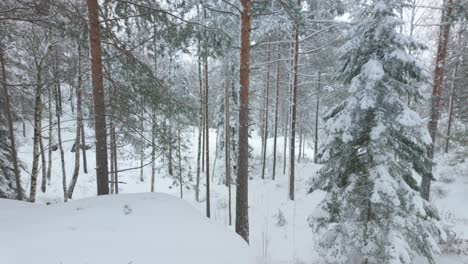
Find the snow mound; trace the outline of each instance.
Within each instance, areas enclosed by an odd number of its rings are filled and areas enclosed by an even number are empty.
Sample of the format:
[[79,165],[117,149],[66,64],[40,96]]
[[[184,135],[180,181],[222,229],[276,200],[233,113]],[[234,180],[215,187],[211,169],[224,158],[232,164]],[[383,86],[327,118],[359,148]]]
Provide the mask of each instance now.
[[247,244],[232,231],[201,216],[199,212],[187,203],[170,195],[154,193],[103,196],[79,200],[67,203],[46,206],[0,199],[0,263],[19,264],[139,264],[251,264],[255,263]]

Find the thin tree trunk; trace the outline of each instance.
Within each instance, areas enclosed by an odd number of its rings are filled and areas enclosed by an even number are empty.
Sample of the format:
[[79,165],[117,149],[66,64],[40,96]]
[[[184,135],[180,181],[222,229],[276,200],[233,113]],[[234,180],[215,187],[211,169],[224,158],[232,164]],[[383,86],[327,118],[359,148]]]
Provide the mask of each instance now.
[[[447,53],[450,31],[450,23],[453,6],[453,0],[444,0],[444,10],[442,14],[442,25],[440,29],[437,53],[435,66],[431,103],[430,120],[428,126],[429,132],[432,138],[432,142],[429,153],[430,159],[433,159],[434,155],[435,146],[437,131],[440,108],[440,101],[445,71],[445,64],[447,57]],[[421,190],[421,194],[424,199],[429,200],[430,195],[431,177],[429,174],[422,177]]]
[[168,127],[169,133],[167,134],[169,137],[169,141],[168,166],[168,172],[170,176],[173,176],[173,148],[172,123],[170,119],[168,122]]
[[[81,129],[81,142],[82,146],[81,148],[82,152],[83,166],[83,170],[86,175],[88,173],[87,166],[86,145],[85,134],[84,128],[84,124],[82,122]],[[83,112],[81,112],[81,120],[83,120]],[[82,101],[82,98],[78,99]]]
[[87,0],[90,34],[90,42],[92,62],[92,77],[93,89],[94,111],[95,127],[96,149],[96,166],[97,188],[97,195],[104,195],[109,194],[108,177],[107,135],[106,130],[106,116],[104,88],[102,74],[102,61],[100,36],[99,19],[99,8],[97,0]]
[[[293,87],[292,76],[291,72],[293,71],[294,62],[295,61],[291,60],[290,67],[290,72],[288,75],[288,82],[289,86],[288,93],[288,98],[286,107],[285,111],[286,117],[285,129],[286,129],[285,133],[284,144],[284,148],[283,175],[287,174],[286,173],[287,163],[287,146],[288,140],[290,136],[289,134],[290,124],[291,109],[292,107],[291,103],[292,101],[292,93]],[[294,43],[291,43],[291,57],[294,57]]]
[[266,91],[265,95],[264,122],[264,133],[263,137],[264,139],[263,145],[264,144],[262,156],[263,159],[262,164],[262,179],[266,178],[265,177],[266,157],[267,150],[268,130],[268,123],[269,103],[268,104],[269,97],[269,93],[270,71],[270,63],[271,51],[271,47],[270,43],[268,44],[267,61],[266,83],[266,87],[265,89]]
[[[56,101],[55,104],[55,115],[57,119],[57,133],[58,145],[60,153],[60,160],[62,167],[62,177],[63,197],[65,202],[69,201],[68,200],[67,183],[67,177],[65,167],[65,155],[63,150],[62,139],[61,119],[60,114],[60,103]],[[60,88],[60,81],[57,74],[58,72],[58,68],[57,57],[55,57],[55,65],[54,76],[56,84],[56,91],[55,89],[56,94],[59,92]],[[56,96],[56,98],[61,98],[58,96]]]
[[197,164],[195,194],[195,198],[197,202],[199,201],[200,185],[200,162],[202,162],[202,167],[203,165],[204,159],[200,160],[203,150],[202,143],[202,139],[204,143],[203,134],[203,112],[204,114],[203,107],[203,81],[202,79],[201,60],[199,56],[198,61],[198,75],[199,83],[200,105],[199,121],[198,134],[198,138],[197,159]]
[[230,150],[230,118],[229,107],[230,109],[229,102],[229,82],[227,82],[225,86],[224,102],[225,108],[225,171],[226,185],[228,188],[228,220],[230,227],[232,224],[232,216],[231,203],[232,205],[231,196],[231,166],[230,161],[231,163]]
[[37,81],[35,98],[34,119],[34,125],[33,148],[33,159],[31,175],[30,192],[30,196],[29,198],[30,202],[35,202],[36,194],[37,183],[38,167],[40,151],[39,146],[41,134],[42,106],[42,67],[41,63],[36,66],[37,70],[36,81]]
[[208,59],[206,55],[204,57],[204,63],[205,85],[205,100],[204,104],[205,110],[205,148],[206,170],[205,172],[206,176],[206,214],[209,219],[210,217],[210,188],[209,161],[209,110],[208,106],[209,102],[208,98],[209,98],[208,74]]
[[[144,182],[144,148],[145,148],[144,143],[144,139],[143,135],[141,140],[142,140],[140,148],[140,181],[143,182]],[[143,115],[140,120],[141,135],[145,134],[144,133],[144,130]]]
[[[294,200],[295,176],[295,147],[296,125],[297,99],[298,89],[298,60],[299,42],[299,38],[298,25],[296,25],[294,36],[294,67],[293,90],[292,96],[291,127],[290,152],[290,163],[289,186],[289,199]],[[300,0],[298,0],[299,6],[300,4]]]
[[319,115],[320,99],[321,87],[320,89],[321,81],[321,71],[318,71],[317,87],[316,96],[316,102],[315,121],[314,141],[314,163],[317,163],[318,161],[318,133]]
[[178,158],[179,176],[179,180],[180,194],[180,198],[183,199],[183,181],[181,157],[181,138],[180,129],[181,131],[180,124],[180,120],[179,118],[177,127],[178,133]]
[[156,135],[155,137],[156,131],[156,114],[154,109],[153,107],[152,116],[152,120],[151,139],[152,150],[151,153],[151,166],[152,170],[151,175],[151,192],[154,192],[155,177],[156,171]]
[[47,177],[47,182],[49,186],[50,184],[51,179],[52,163],[52,156],[53,136],[53,112],[52,103],[53,99],[52,94],[52,90],[50,86],[48,89],[48,114],[49,120],[48,135],[49,139],[48,140],[48,156]]
[[241,39],[240,62],[240,84],[241,88],[240,93],[239,124],[239,147],[238,168],[236,198],[236,232],[248,242],[249,238],[248,195],[248,190],[249,146],[248,142],[249,132],[249,86],[250,52],[251,8],[251,0],[241,0],[243,9],[241,15]]
[[280,60],[281,58],[280,47],[278,44],[277,55],[276,79],[275,98],[275,105],[274,130],[274,134],[273,155],[273,163],[272,180],[275,180],[276,172],[276,164],[277,142],[278,122],[278,117],[279,97],[279,89],[280,83],[279,79],[280,67]]
[[[457,78],[458,71],[460,60],[462,59],[461,56],[456,56],[455,66],[453,72],[452,76],[452,80],[450,92],[449,106],[448,117],[448,121],[446,135],[445,145],[444,149],[445,153],[448,153],[450,142],[451,131],[453,116],[454,99],[455,95],[456,85],[455,83]],[[464,22],[458,33],[457,46],[461,48],[461,42],[463,33],[465,29],[464,26],[465,28]]]
[[300,127],[299,128],[299,146],[297,162],[300,163],[302,150],[302,145],[303,129],[303,125],[302,127],[303,121],[303,117],[304,116],[300,115],[299,120]]
[[18,200],[22,200],[24,196],[23,191],[21,184],[20,174],[18,164],[16,147],[14,133],[13,121],[11,107],[9,92],[7,82],[3,47],[0,42],[0,54],[1,74],[4,94],[5,100],[5,109],[7,120],[11,151],[11,157],[14,171],[16,187],[16,197]]
[[[76,113],[77,119],[76,126],[75,149],[75,162],[74,169],[71,181],[68,190],[68,196],[70,199],[72,198],[74,189],[78,179],[80,164],[80,144],[82,127],[82,106],[81,97],[82,99],[81,90],[82,83],[81,62],[81,43],[78,46],[78,51],[77,74],[77,85],[75,89],[77,101],[77,109]],[[82,146],[84,148],[86,147]]]
[[42,172],[41,189],[44,194],[46,190],[47,180],[47,165],[45,153],[43,140],[42,133],[42,128],[41,130],[39,140],[39,144],[41,156],[41,166]]
[[[117,146],[116,127],[114,118],[112,117],[111,121],[113,125],[112,124],[111,131],[111,150],[113,153],[113,160],[110,161],[113,162],[114,172],[114,177],[113,175],[114,181],[114,193],[117,194],[119,193],[119,189],[118,170],[118,165]],[[115,94],[115,89],[114,92]]]

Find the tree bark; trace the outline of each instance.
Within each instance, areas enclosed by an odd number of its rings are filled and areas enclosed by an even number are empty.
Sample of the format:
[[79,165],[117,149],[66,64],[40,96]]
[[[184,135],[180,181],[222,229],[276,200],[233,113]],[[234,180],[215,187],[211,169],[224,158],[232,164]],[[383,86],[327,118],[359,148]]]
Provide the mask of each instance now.
[[107,149],[106,116],[104,89],[102,73],[102,61],[100,36],[99,19],[99,8],[97,0],[87,0],[90,34],[90,42],[92,62],[92,77],[93,91],[94,111],[95,127],[96,149],[96,167],[97,189],[97,195],[104,195],[109,194],[108,178]]
[[21,184],[20,173],[18,165],[16,146],[14,134],[13,120],[12,115],[10,99],[8,87],[7,82],[3,47],[0,42],[0,54],[1,74],[5,100],[5,109],[7,120],[8,129],[10,141],[11,149],[11,155],[13,166],[15,178],[17,199],[22,200],[24,196],[23,191]]
[[37,71],[36,76],[36,83],[37,81],[36,88],[35,100],[34,115],[34,124],[33,147],[33,158],[31,175],[30,192],[30,196],[29,198],[30,202],[35,202],[37,184],[38,166],[40,151],[39,147],[41,134],[42,122],[41,124],[42,118],[42,61],[35,65]]
[[[432,143],[429,152],[430,159],[433,159],[434,155],[435,146],[437,131],[440,108],[440,102],[445,72],[445,65],[447,57],[447,53],[450,31],[450,18],[452,14],[453,4],[453,0],[444,0],[444,10],[442,14],[442,21],[439,36],[434,75],[433,84],[433,88],[431,102],[430,120],[428,126],[429,132],[432,139]],[[423,176],[421,186],[421,194],[424,199],[429,200],[430,194],[431,179],[430,176]]]
[[249,87],[250,55],[251,7],[251,0],[241,0],[243,10],[241,14],[241,40],[240,63],[240,97],[239,120],[239,147],[238,168],[236,198],[236,232],[248,242],[249,242],[249,228],[248,205],[248,189],[249,147],[248,142],[249,130]]
[[279,97],[279,89],[280,83],[279,79],[280,67],[280,62],[281,56],[280,51],[280,47],[278,44],[277,55],[276,79],[275,98],[275,103],[274,132],[273,157],[272,180],[275,180],[276,172],[276,164],[277,142],[278,122],[278,117]]
[[[293,72],[294,70],[293,85],[292,101],[291,110],[291,127],[290,150],[290,163],[289,184],[289,199],[294,200],[295,176],[295,146],[296,124],[297,101],[298,87],[298,62],[299,40],[299,31],[297,24],[294,35],[294,62],[293,60],[294,65]],[[300,4],[300,0],[298,0],[299,6]]]

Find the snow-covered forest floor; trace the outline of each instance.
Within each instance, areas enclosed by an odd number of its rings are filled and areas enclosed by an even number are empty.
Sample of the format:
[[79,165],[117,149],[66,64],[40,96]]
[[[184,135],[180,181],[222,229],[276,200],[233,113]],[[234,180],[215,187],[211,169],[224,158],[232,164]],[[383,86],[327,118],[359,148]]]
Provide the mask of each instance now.
[[[314,234],[308,223],[308,218],[324,195],[319,191],[308,193],[309,183],[314,177],[320,166],[311,162],[313,151],[309,141],[306,145],[305,158],[297,165],[296,192],[296,201],[288,201],[287,196],[288,178],[283,173],[283,137],[278,138],[278,160],[276,181],[271,180],[271,162],[272,138],[268,143],[268,159],[265,181],[260,178],[260,160],[261,138],[255,132],[249,142],[253,148],[252,167],[249,184],[249,203],[250,241],[251,249],[259,263],[320,263],[314,251]],[[439,263],[464,264],[468,263],[468,209],[466,209],[466,195],[468,191],[468,164],[467,160],[453,163],[451,158],[444,157],[439,159],[436,169],[436,177],[440,180],[433,185],[433,200],[446,224],[451,225],[459,239],[456,245],[452,245],[439,259]],[[212,220],[224,225],[228,226],[228,188],[220,182],[224,172],[222,159],[217,161],[212,182],[211,200]],[[145,166],[144,171],[144,182],[140,181],[140,169],[129,170],[119,173],[119,181],[123,182],[119,187],[120,194],[150,192],[151,166]],[[53,156],[53,165],[51,182],[46,193],[38,192],[37,203],[62,203],[63,193],[59,151],[54,151]],[[74,195],[74,200],[96,196],[96,181],[94,172],[95,162],[94,149],[88,150],[88,174],[80,173]],[[19,157],[28,169],[22,173],[24,188],[29,190],[29,167],[32,157],[32,131],[29,129],[27,136],[20,139]],[[74,132],[74,124],[66,123],[63,129],[63,135],[67,176],[69,181],[74,165],[74,153],[70,152],[73,144]],[[167,193],[179,197],[179,187],[173,185],[175,179],[170,178],[164,166],[158,170],[155,183],[156,192]],[[183,199],[199,209],[201,216],[205,211],[204,185],[201,186],[201,198],[199,202],[195,202],[194,180],[184,188]],[[125,146],[119,149],[119,170],[140,166],[140,160],[132,156],[133,150]],[[190,150],[192,174],[195,178],[196,158],[196,146],[198,131],[195,127],[184,135],[190,138],[191,145]],[[214,163],[215,142],[210,144],[210,162]],[[93,142],[93,130],[86,130],[87,142]],[[154,238],[158,237],[157,229],[148,231]],[[216,130],[211,130],[210,135],[212,139],[216,139]],[[233,185],[232,198],[235,204],[235,186]],[[36,221],[49,221],[38,217]],[[43,243],[47,243],[47,237],[44,237]],[[137,240],[128,243],[141,243]],[[235,210],[234,204],[232,211],[234,216]],[[204,174],[200,181],[204,182]],[[148,154],[145,163],[149,161]],[[157,215],[159,212],[150,212]]]

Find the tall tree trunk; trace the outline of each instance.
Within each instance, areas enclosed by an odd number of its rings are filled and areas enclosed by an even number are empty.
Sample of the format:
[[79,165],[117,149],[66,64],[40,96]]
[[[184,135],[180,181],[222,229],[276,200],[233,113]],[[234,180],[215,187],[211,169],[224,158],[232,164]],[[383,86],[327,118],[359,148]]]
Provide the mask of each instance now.
[[52,157],[53,137],[53,129],[54,125],[53,120],[54,117],[52,104],[53,100],[52,93],[52,88],[48,86],[48,117],[49,121],[48,134],[48,156],[47,177],[47,182],[50,186],[52,167]]
[[[440,99],[442,90],[445,71],[445,65],[447,57],[447,51],[449,39],[453,4],[453,0],[444,0],[444,10],[442,14],[442,21],[439,36],[434,75],[433,84],[433,88],[431,102],[430,120],[428,126],[432,141],[431,147],[429,153],[430,158],[433,159],[434,154],[437,131],[440,108]],[[423,176],[421,186],[421,194],[424,199],[429,200],[430,195],[431,177],[429,176]]]
[[35,104],[34,111],[34,124],[33,147],[33,159],[31,175],[30,192],[30,196],[29,198],[30,202],[35,202],[36,194],[37,183],[38,167],[40,151],[39,146],[41,134],[41,130],[42,124],[41,125],[42,115],[42,63],[36,66],[37,71],[36,80],[37,84],[36,85]]
[[60,154],[61,163],[62,177],[62,183],[64,199],[64,203],[68,201],[67,183],[66,176],[65,161],[62,141],[61,126],[61,103],[56,100],[61,100],[61,96],[58,95],[61,88],[59,76],[58,66],[59,64],[57,48],[55,51],[53,70],[55,86],[54,93],[54,97],[56,98],[55,103],[55,111],[57,123],[58,147]]
[[262,156],[262,179],[264,179],[265,174],[266,160],[268,133],[268,126],[269,100],[269,94],[270,72],[270,65],[271,47],[270,43],[268,44],[267,61],[266,83],[265,92],[265,98],[264,119],[264,134],[263,136],[264,140],[263,144],[264,144]]
[[[283,175],[287,174],[286,173],[287,163],[287,146],[288,140],[290,136],[289,133],[290,125],[290,121],[292,105],[291,103],[292,101],[292,92],[293,88],[292,75],[294,65],[294,61],[292,60],[291,59],[290,68],[290,72],[288,75],[288,79],[289,89],[287,89],[288,93],[288,98],[285,111],[286,118],[285,126],[285,130],[286,130],[284,134],[285,135],[284,142],[284,149],[283,154],[284,152],[283,169]],[[291,43],[291,57],[294,57],[294,43]]]
[[[295,147],[296,125],[297,102],[298,86],[298,62],[299,40],[299,31],[297,24],[294,35],[294,69],[293,86],[291,112],[291,127],[290,150],[290,163],[289,186],[289,199],[294,200],[295,176]],[[300,4],[300,0],[298,0],[299,6]]]
[[[201,63],[201,59],[202,58],[198,57],[198,75],[199,83],[200,105],[199,122],[198,133],[198,137],[197,160],[197,164],[195,194],[195,198],[197,202],[199,201],[200,185],[200,162],[203,163],[204,159],[200,160],[203,150],[202,143],[202,139],[204,143],[203,134],[203,112],[204,114],[203,107],[203,83],[202,76]],[[199,49],[199,54],[200,52],[200,47]]]
[[230,115],[229,108],[230,110],[229,99],[229,87],[230,83],[227,81],[225,87],[224,95],[225,115],[225,147],[224,145],[225,151],[225,171],[226,185],[228,188],[228,220],[230,227],[232,224],[232,216],[231,203],[232,205],[231,196],[231,166],[230,161],[231,163],[230,148]]
[[208,72],[208,59],[206,54],[205,53],[204,59],[204,63],[205,85],[205,100],[204,104],[205,110],[205,148],[206,170],[205,172],[206,176],[206,214],[209,219],[211,213],[210,212],[210,187],[209,160],[209,110],[208,106],[209,102],[208,97],[209,99]]
[[10,99],[8,87],[7,82],[3,47],[0,42],[0,54],[1,74],[4,94],[5,100],[5,109],[7,121],[9,135],[11,148],[11,157],[14,171],[16,187],[16,197],[18,200],[22,200],[24,196],[23,191],[21,184],[20,173],[18,165],[17,154],[14,133],[13,120],[12,116]]
[[92,75],[93,91],[94,111],[95,127],[96,149],[96,166],[97,188],[97,195],[104,195],[109,194],[108,178],[107,149],[106,116],[104,89],[102,73],[102,61],[100,36],[99,19],[99,8],[97,0],[87,0],[90,34],[90,42],[92,62]]
[[240,62],[240,97],[239,120],[239,147],[238,168],[236,198],[236,232],[248,242],[249,240],[249,228],[248,205],[248,190],[249,146],[248,142],[249,132],[249,87],[250,55],[251,6],[251,0],[241,0],[243,9],[241,15],[241,39]]
[[[81,97],[82,99],[81,90],[82,83],[81,62],[81,42],[78,46],[78,50],[77,73],[77,85],[75,89],[76,93],[77,103],[76,109],[77,108],[76,114],[77,118],[76,126],[75,149],[75,162],[74,169],[71,181],[68,190],[68,196],[70,199],[72,198],[74,189],[78,178],[80,165],[80,149],[81,133],[82,129],[81,126],[83,125],[82,116],[82,106]],[[81,146],[84,148],[86,146]]]
[[[172,123],[170,119],[169,119],[168,123],[167,127],[168,126],[169,133],[167,134],[169,138],[168,163],[168,172],[170,176],[173,176],[173,137],[172,132],[173,134],[172,127]],[[167,122],[167,119],[166,120]]]
[[[82,122],[81,129],[81,142],[82,146],[81,151],[82,151],[83,167],[83,171],[86,175],[88,173],[87,166],[86,146],[85,133],[84,128],[84,124]],[[83,120],[83,110],[81,113],[81,120]],[[82,98],[80,98],[78,99],[82,101]]]
[[321,71],[318,71],[316,98],[316,107],[315,116],[314,145],[314,163],[317,163],[318,161],[318,134],[319,114],[320,98],[321,88],[320,90],[321,82]]
[[277,55],[276,79],[275,98],[275,107],[274,128],[274,134],[273,155],[273,164],[272,179],[275,180],[276,173],[277,143],[278,122],[278,117],[279,97],[279,89],[280,83],[279,79],[280,69],[280,60],[281,58],[280,47],[278,44]]

